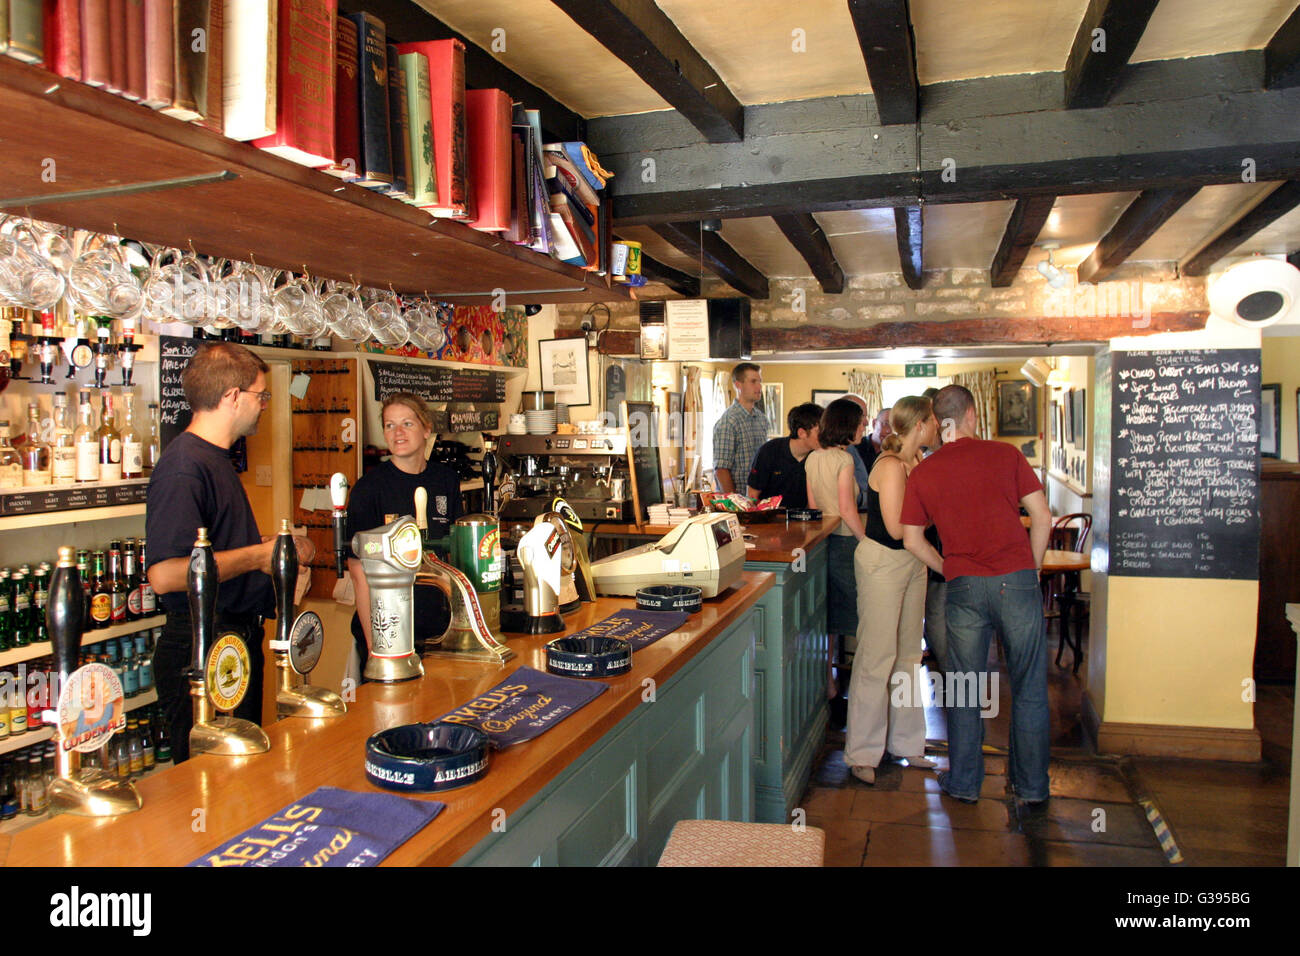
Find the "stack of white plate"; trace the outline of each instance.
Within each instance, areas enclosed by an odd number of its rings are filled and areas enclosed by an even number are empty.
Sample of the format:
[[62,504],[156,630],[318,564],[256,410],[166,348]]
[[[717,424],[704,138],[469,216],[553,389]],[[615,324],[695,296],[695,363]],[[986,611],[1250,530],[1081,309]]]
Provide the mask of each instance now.
[[521,413],[514,413],[509,416],[507,429],[507,433],[511,435],[523,435],[528,434],[526,414]]
[[547,410],[525,410],[525,416],[527,433],[533,435],[547,435],[554,434],[556,430],[556,413],[554,409]]

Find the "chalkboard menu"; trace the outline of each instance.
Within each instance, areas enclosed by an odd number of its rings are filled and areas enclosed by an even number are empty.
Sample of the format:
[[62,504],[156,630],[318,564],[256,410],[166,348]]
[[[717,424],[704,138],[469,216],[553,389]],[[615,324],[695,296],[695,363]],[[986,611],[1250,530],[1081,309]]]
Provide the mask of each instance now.
[[418,395],[427,402],[476,402],[499,403],[506,400],[506,377],[504,373],[488,369],[462,369],[376,361],[369,361],[374,381],[375,400],[381,401],[394,392],[407,391]]
[[189,425],[191,413],[182,388],[182,373],[201,342],[192,338],[160,336],[159,385],[160,443],[163,448],[175,437],[183,432]]
[[1114,352],[1112,409],[1110,573],[1123,576],[1252,579],[1258,576],[1260,352],[1256,349]]
[[658,443],[659,428],[658,411],[653,402],[624,402],[622,415],[627,423],[627,451],[638,524],[642,518],[642,513],[647,505],[664,503],[660,449]]

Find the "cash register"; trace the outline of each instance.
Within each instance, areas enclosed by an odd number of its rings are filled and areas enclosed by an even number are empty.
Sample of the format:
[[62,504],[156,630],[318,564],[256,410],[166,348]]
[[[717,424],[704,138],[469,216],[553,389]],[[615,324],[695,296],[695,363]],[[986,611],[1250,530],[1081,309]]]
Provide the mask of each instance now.
[[673,584],[699,587],[704,598],[714,597],[739,581],[746,558],[746,550],[740,523],[735,514],[712,513],[695,516],[676,526],[659,540],[592,562],[591,567],[598,594],[633,596],[640,589],[650,585]]

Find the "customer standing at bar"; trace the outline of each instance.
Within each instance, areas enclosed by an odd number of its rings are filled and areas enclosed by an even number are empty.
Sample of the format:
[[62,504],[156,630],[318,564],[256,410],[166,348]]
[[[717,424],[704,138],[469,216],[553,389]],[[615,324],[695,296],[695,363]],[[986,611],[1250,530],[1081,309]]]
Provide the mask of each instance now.
[[828,541],[828,557],[827,628],[829,636],[828,672],[828,696],[833,700],[839,697],[830,675],[838,639],[856,634],[858,627],[858,600],[853,557],[855,548],[865,535],[865,527],[858,509],[859,490],[849,446],[861,439],[865,420],[862,409],[847,397],[832,401],[823,414],[819,432],[821,448],[811,453],[805,461],[809,507],[821,510],[824,518],[840,518]]
[[782,496],[781,506],[785,508],[807,508],[807,485],[804,464],[808,455],[819,447],[818,431],[822,410],[816,403],[809,402],[794,406],[787,415],[789,435],[773,439],[760,447],[748,476],[746,494],[757,501],[778,494]]
[[937,429],[929,399],[907,395],[891,408],[891,432],[885,438],[868,480],[866,534],[853,552],[858,600],[857,652],[850,685],[845,760],[855,778],[872,785],[885,750],[907,759],[910,766],[925,769],[936,766],[925,755],[925,715],[919,677],[927,568],[903,547],[900,515],[909,473],[921,462],[921,447],[931,442]]
[[[947,699],[950,770],[939,775],[940,788],[948,795],[971,804],[980,797],[983,775],[983,727],[979,701],[968,700],[972,683],[987,687],[989,641],[996,629],[1003,642],[1012,689],[1012,720],[1008,770],[1018,801],[1027,804],[1043,804],[1049,797],[1049,719],[1046,670],[1046,643],[1038,572],[1050,534],[1051,516],[1041,485],[1022,453],[1012,445],[977,439],[975,402],[971,392],[960,386],[947,386],[936,395],[934,406],[945,444],[913,470],[906,487],[902,515],[905,548],[947,579],[947,670],[956,674],[957,699]],[[942,557],[925,539],[925,526],[934,523],[945,545]],[[1026,536],[1018,513],[1023,506],[1031,517],[1030,535]]]
[[745,362],[737,365],[732,372],[732,380],[737,399],[721,415],[714,427],[713,436],[713,454],[716,480],[719,490],[727,494],[743,490],[757,452],[767,439],[767,418],[758,406],[762,396],[762,382],[760,366]]
[[[220,581],[216,613],[218,628],[239,632],[248,647],[251,667],[250,685],[235,715],[260,724],[264,665],[262,621],[274,613],[274,592],[269,574],[275,538],[260,536],[248,499],[230,458],[230,448],[241,438],[254,434],[271,394],[266,389],[267,364],[243,346],[223,342],[202,344],[182,372],[182,387],[193,415],[188,428],[167,445],[153,471],[147,491],[146,528],[149,556],[148,579],[168,617],[155,651],[154,668],[160,708],[170,728],[174,761],[187,760],[192,711],[187,674],[193,654],[186,574],[199,527],[209,529]],[[308,564],[316,553],[309,538],[295,537],[299,561]]]

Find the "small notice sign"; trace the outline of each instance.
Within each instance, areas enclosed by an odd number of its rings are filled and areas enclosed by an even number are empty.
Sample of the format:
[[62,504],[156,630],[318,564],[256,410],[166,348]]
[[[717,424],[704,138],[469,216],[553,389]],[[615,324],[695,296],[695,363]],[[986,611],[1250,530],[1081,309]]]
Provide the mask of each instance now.
[[905,363],[905,376],[909,378],[931,378],[936,377],[937,373],[936,363]]

